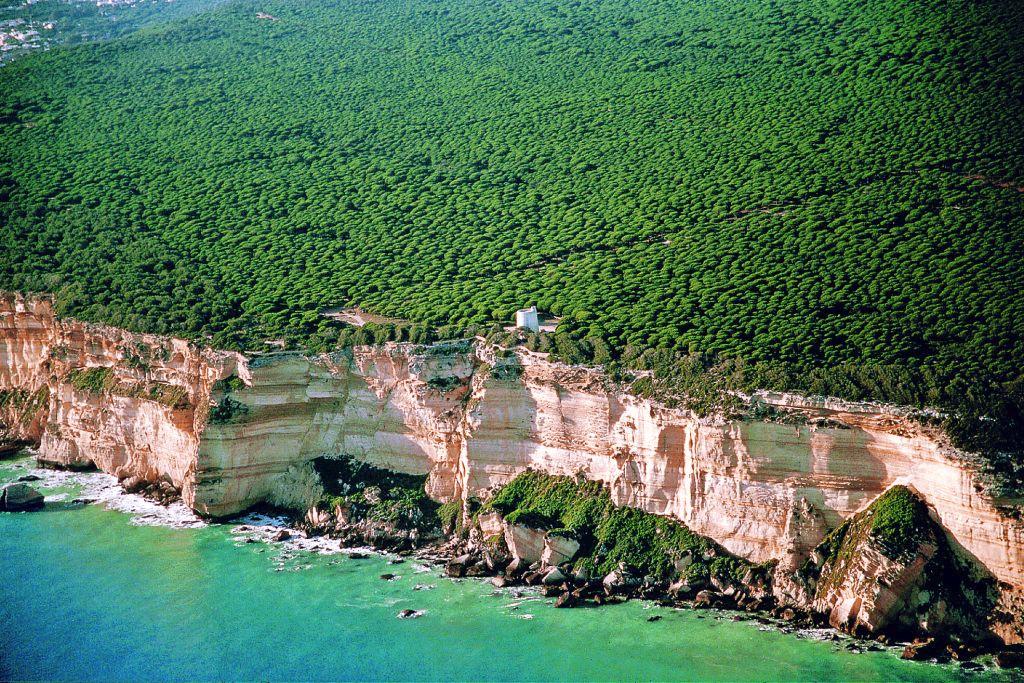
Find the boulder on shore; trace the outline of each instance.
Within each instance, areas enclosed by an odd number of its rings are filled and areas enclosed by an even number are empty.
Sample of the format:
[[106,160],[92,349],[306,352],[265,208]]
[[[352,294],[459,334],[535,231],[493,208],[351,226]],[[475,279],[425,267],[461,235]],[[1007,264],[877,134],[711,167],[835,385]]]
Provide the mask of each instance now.
[[545,539],[541,560],[543,564],[553,566],[563,564],[574,559],[579,550],[580,546],[579,542],[572,538],[565,536],[548,534]]
[[566,581],[566,577],[562,571],[557,567],[553,567],[548,572],[544,574],[542,581],[543,585],[557,585]]
[[669,595],[677,599],[688,597],[693,592],[693,588],[684,580],[680,580],[669,585],[668,591]]
[[640,584],[639,579],[620,566],[620,568],[614,570],[604,577],[602,583],[607,593],[626,592]]
[[483,513],[478,516],[477,523],[484,538],[487,538],[504,533],[504,528],[503,519],[500,513],[494,511],[486,513]]
[[20,511],[41,509],[44,505],[44,497],[29,485],[24,483],[10,483],[0,488],[0,511]]
[[559,595],[554,605],[555,608],[571,608],[577,606],[577,599],[571,592],[566,592]]
[[546,535],[544,531],[517,524],[506,524],[504,530],[506,544],[513,558],[521,560],[531,564],[540,562],[544,552]]
[[707,608],[714,607],[718,600],[718,595],[708,590],[703,590],[698,592],[694,600],[693,606],[699,608]]
[[901,655],[901,659],[916,661],[924,661],[938,657],[945,649],[941,641],[933,638],[920,638],[905,647]]
[[1024,650],[1012,650],[1008,649],[997,653],[994,660],[997,666],[1004,669],[1013,668],[1024,668]]
[[446,576],[453,578],[460,578],[466,576],[469,566],[474,563],[474,558],[468,553],[452,559],[446,564],[444,572]]

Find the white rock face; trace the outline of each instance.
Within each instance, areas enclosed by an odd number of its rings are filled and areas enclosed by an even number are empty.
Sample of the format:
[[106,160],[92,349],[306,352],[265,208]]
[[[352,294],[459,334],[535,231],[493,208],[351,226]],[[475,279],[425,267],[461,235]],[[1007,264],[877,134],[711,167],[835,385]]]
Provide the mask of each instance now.
[[[921,495],[956,540],[1015,596],[1024,588],[1024,526],[997,509],[1004,501],[989,500],[943,436],[886,407],[765,393],[757,399],[810,420],[800,424],[700,418],[609,389],[597,371],[563,366],[522,351],[516,359],[499,359],[488,349],[455,344],[424,348],[393,344],[311,359],[294,352],[255,357],[197,349],[182,341],[57,319],[46,300],[0,296],[0,388],[50,389],[44,412],[15,426],[14,433],[41,441],[43,459],[69,464],[90,462],[121,477],[166,478],[181,489],[184,502],[205,515],[230,515],[263,501],[285,501],[301,509],[319,491],[307,463],[316,457],[345,454],[404,473],[428,474],[428,493],[437,500],[482,496],[528,468],[607,482],[616,503],[678,518],[693,530],[754,561],[777,559],[794,569],[832,527],[862,509],[891,484],[908,484]],[[187,406],[179,409],[144,399],[79,391],[65,381],[70,368],[109,366],[124,380],[165,383],[187,389]],[[247,385],[230,395],[248,411],[220,424],[207,424],[208,406],[225,398],[215,383],[236,374]],[[130,358],[139,347],[148,350],[144,370]],[[533,555],[541,559],[542,540]]]
[[573,539],[556,535],[548,535],[545,539],[544,544],[544,548],[541,559],[543,564],[551,566],[559,565],[574,559],[579,550],[580,546],[579,542]]
[[496,512],[484,513],[479,515],[477,521],[479,527],[483,538],[487,539],[500,534],[504,535],[504,526],[502,516]]
[[504,532],[507,546],[513,558],[519,560],[528,565],[541,561],[545,547],[545,532],[522,525],[506,523]]
[[[18,389],[35,395],[41,391],[48,397],[36,415],[24,415],[12,423],[10,414],[0,418],[12,427],[10,436],[40,442],[40,460],[68,466],[95,466],[122,479],[133,476],[149,481],[165,479],[181,490],[191,488],[201,431],[205,425],[211,388],[215,382],[236,372],[241,355],[198,348],[183,340],[133,334],[120,329],[55,318],[49,299],[0,293],[0,389]],[[69,372],[89,368],[108,368],[122,391],[98,392],[76,389],[69,381]],[[141,398],[151,389],[179,391],[182,400],[174,403]]]

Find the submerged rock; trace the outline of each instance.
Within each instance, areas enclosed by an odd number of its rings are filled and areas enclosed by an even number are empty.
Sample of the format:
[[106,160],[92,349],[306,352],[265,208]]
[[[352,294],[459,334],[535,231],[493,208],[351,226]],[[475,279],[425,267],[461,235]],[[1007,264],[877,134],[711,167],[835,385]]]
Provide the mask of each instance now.
[[7,511],[23,511],[40,509],[45,505],[44,497],[34,489],[25,483],[10,483],[0,488],[0,510]]
[[425,612],[411,609],[403,609],[397,614],[397,618],[402,619],[413,619],[421,617]]

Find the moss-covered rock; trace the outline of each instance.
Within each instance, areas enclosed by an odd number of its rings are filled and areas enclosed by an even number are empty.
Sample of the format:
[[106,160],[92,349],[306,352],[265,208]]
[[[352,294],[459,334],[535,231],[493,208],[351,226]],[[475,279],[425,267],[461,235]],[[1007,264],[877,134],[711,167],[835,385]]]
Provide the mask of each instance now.
[[893,486],[880,496],[866,509],[845,522],[825,538],[798,573],[813,598],[813,609],[827,615],[832,626],[861,634],[892,633],[904,636],[923,634],[958,634],[971,639],[983,637],[987,619],[996,599],[993,581],[982,568],[956,552],[940,525],[930,518],[926,503],[906,486]]
[[731,581],[738,580],[751,565],[747,561],[733,556],[709,539],[695,534],[677,520],[652,514],[633,508],[616,506],[612,501],[609,489],[600,482],[527,471],[502,487],[483,508],[501,512],[509,524],[527,526],[570,538],[579,543],[575,566],[594,574],[606,574],[623,565],[640,574],[666,581],[677,578],[679,561],[685,556],[694,558],[684,569],[686,577],[706,579],[716,575]]
[[[321,479],[326,492],[319,506],[328,511],[344,510],[344,524],[355,524],[366,522],[369,526],[385,532],[414,531],[421,533],[437,533],[441,528],[442,522],[439,512],[442,506],[430,499],[425,492],[426,477],[395,472],[373,466],[346,456],[337,458],[317,458],[313,464]],[[445,512],[448,523],[454,522],[454,506],[449,506]]]

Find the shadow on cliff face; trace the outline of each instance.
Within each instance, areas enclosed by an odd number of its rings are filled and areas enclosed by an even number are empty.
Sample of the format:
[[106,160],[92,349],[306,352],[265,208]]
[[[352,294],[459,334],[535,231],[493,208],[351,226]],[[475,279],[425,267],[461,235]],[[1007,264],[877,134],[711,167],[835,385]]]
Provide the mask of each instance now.
[[350,543],[361,543],[384,549],[397,550],[411,549],[439,536],[439,505],[428,497],[425,490],[427,476],[399,473],[376,467],[348,456],[315,458],[312,463],[323,484],[325,492],[321,500],[305,514],[306,530],[316,533],[327,533]]
[[930,511],[931,518],[940,533],[940,551],[948,559],[939,565],[936,580],[945,589],[950,607],[950,615],[956,623],[973,630],[974,635],[979,639],[999,637],[1004,628],[1020,620],[999,607],[1001,593],[999,582],[975,555],[962,546],[950,532],[942,526],[934,512]]
[[806,591],[816,612],[827,614],[831,625],[858,635],[872,636],[884,634],[903,639],[924,635],[968,642],[981,642],[994,639],[993,623],[1000,594],[997,582],[988,570],[974,557],[956,543],[918,493],[905,486],[891,486],[867,508],[844,522],[819,544],[794,578]]

